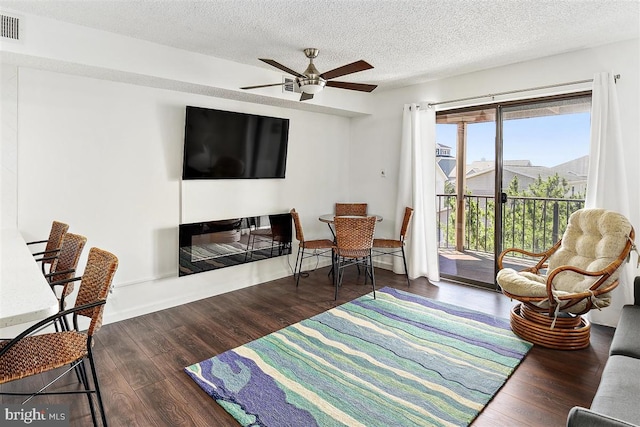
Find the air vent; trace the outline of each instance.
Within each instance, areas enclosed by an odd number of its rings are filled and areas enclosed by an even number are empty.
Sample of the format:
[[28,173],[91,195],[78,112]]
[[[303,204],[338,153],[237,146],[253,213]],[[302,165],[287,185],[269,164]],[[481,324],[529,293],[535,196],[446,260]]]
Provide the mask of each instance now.
[[13,40],[19,40],[19,20],[18,18],[2,14],[0,14],[0,37]]
[[301,93],[299,88],[295,81],[295,79],[289,77],[283,76],[283,82],[286,83],[282,86],[283,88],[283,92],[290,93]]

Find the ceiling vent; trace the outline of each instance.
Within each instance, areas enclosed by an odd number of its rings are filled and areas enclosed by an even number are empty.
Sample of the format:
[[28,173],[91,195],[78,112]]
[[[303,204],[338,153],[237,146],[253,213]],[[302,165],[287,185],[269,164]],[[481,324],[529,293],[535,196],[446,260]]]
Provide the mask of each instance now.
[[283,83],[284,83],[282,87],[284,93],[301,93],[300,89],[294,78],[283,76]]
[[3,38],[13,40],[19,40],[19,18],[14,17],[3,14],[0,14],[0,37]]

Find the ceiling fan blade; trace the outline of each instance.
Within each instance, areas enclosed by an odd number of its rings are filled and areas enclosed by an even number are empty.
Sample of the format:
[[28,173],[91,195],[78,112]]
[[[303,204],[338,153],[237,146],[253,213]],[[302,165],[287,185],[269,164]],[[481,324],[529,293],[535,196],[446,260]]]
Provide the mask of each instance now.
[[300,101],[303,101],[312,99],[315,96],[312,94],[310,94],[303,92],[301,95]]
[[266,59],[260,58],[258,59],[272,66],[288,73],[297,77],[303,77],[305,76],[271,59]]
[[328,81],[326,84],[327,87],[333,87],[337,88],[353,90],[357,91],[370,92],[374,90],[378,85],[365,84],[348,82],[334,81]]
[[321,77],[327,80],[346,75],[374,68],[370,64],[363,60],[359,60],[350,64],[345,65],[326,72],[321,74]]
[[266,87],[275,86],[281,86],[286,84],[288,83],[285,82],[281,83],[269,84],[253,86],[246,87],[242,87],[239,89],[253,89]]

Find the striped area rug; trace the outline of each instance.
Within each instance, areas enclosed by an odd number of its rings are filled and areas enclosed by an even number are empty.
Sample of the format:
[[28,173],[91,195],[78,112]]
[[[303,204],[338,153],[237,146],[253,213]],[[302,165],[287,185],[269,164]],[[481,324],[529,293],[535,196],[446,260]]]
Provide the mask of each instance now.
[[389,288],[376,291],[376,300],[369,294],[204,361],[184,368],[194,381],[243,426],[301,427],[318,426],[468,426],[505,382],[533,345],[512,334],[507,320]]

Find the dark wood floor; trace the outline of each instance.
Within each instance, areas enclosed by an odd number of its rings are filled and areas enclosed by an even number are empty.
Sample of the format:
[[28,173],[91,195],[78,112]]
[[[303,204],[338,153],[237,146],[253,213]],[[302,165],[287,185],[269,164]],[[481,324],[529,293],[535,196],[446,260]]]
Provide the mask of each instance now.
[[[298,289],[291,277],[285,278],[173,308],[104,326],[98,333],[95,347],[96,361],[110,426],[238,426],[236,422],[183,372],[184,367],[243,344],[369,292],[371,286],[364,286],[354,271],[347,271],[338,301],[333,301],[333,289],[326,268],[302,277]],[[473,426],[564,426],[569,409],[574,405],[589,406],[598,384],[606,359],[613,332],[611,328],[593,326],[591,346],[583,351],[563,352],[534,347],[506,384],[474,422]],[[455,284],[432,285],[425,279],[414,280],[408,289],[403,276],[376,269],[378,287],[389,286],[507,318],[513,303],[499,293]],[[71,426],[90,426],[89,410],[84,397],[72,397]],[[50,403],[69,403],[68,397],[40,397]],[[64,379],[70,388],[75,386],[75,377]],[[43,379],[22,380],[36,386]]]

